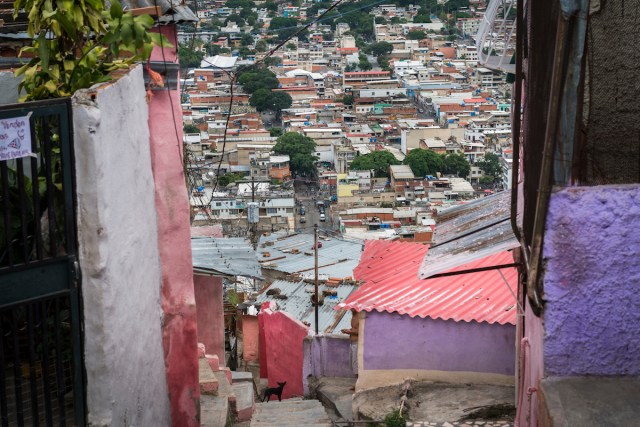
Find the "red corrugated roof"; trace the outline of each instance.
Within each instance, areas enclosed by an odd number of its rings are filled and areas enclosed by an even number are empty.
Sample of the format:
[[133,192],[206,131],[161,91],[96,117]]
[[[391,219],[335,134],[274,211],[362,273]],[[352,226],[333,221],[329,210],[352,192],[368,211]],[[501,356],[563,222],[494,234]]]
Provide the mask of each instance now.
[[[418,278],[418,269],[429,247],[416,243],[388,241],[367,241],[360,263],[354,271],[354,279],[366,282],[337,307],[369,311],[375,310],[436,319],[472,322],[470,321],[515,325],[516,317],[516,302],[513,295],[517,292],[517,271],[514,267],[422,280]],[[505,251],[453,269],[452,271],[460,271],[477,268],[509,264],[513,262],[512,253]],[[505,276],[511,290],[507,286],[499,272]]]

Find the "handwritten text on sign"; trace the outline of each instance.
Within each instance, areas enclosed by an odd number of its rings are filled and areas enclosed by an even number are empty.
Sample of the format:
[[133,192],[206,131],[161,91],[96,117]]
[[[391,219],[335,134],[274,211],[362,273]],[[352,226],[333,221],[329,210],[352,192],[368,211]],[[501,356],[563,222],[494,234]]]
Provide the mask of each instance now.
[[32,153],[31,142],[31,134],[30,129],[29,116],[25,116],[6,119],[0,119],[0,161],[5,160],[28,156]]

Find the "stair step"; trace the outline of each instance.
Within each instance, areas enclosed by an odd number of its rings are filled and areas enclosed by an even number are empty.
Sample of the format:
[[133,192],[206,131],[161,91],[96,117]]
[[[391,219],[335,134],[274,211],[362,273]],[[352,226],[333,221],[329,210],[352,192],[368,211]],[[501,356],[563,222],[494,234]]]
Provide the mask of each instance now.
[[229,411],[229,405],[227,397],[219,397],[207,395],[201,395],[200,406],[200,413],[201,427],[222,427],[226,425]]
[[332,424],[322,404],[316,400],[286,400],[281,402],[275,401],[260,403],[256,404],[255,411],[251,421],[251,427],[287,427],[291,426],[318,427],[330,427]]
[[240,382],[231,385],[231,393],[229,399],[232,411],[237,422],[238,421],[247,421],[251,419],[255,408],[255,403],[253,387],[253,383],[245,382]]
[[232,376],[232,381],[233,383],[242,382],[253,382],[253,377],[251,373],[252,372],[237,371],[233,371],[231,372]]
[[202,358],[199,361],[199,379],[200,391],[202,395],[212,395],[217,393],[219,386],[219,382],[206,359]]
[[218,387],[218,396],[222,396],[227,397],[231,394],[231,386],[224,371],[218,371],[213,373],[218,381],[219,386]]

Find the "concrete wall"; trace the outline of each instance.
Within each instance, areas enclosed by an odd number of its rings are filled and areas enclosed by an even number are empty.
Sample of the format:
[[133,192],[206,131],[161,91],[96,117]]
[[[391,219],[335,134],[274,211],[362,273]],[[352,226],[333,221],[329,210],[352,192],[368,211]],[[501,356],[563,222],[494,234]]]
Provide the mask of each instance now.
[[127,425],[170,425],[169,404],[162,345],[160,288],[161,282],[157,235],[157,224],[147,122],[148,112],[141,70],[139,66],[115,82],[92,89],[78,91],[73,99],[77,188],[79,259],[82,271],[82,290],[84,313],[88,422],[94,426]]
[[309,376],[320,377],[355,377],[352,371],[350,353],[350,340],[348,336],[344,335],[321,335],[317,336],[308,336],[304,339],[303,346],[303,355],[304,359],[303,368],[303,378],[305,395],[308,395],[308,383],[307,379]]
[[15,77],[14,73],[9,71],[2,71],[0,74],[0,88],[3,88],[0,92],[0,105],[15,103],[17,102],[19,97],[18,86],[22,78]]
[[[155,184],[155,195],[158,224],[159,247],[162,271],[163,341],[171,406],[172,425],[195,426],[199,424],[199,397],[196,311],[193,280],[190,233],[190,209],[182,163],[182,118],[180,102],[180,87],[176,90],[154,91],[149,106],[149,122],[152,164]],[[155,48],[150,60],[159,61],[176,61],[177,40],[174,26],[159,26],[159,31],[166,35],[174,47],[163,49]]]
[[277,382],[287,381],[283,391],[282,398],[287,398],[304,395],[303,378],[303,340],[308,334],[309,328],[283,311],[274,312],[267,308],[258,315],[264,320],[264,329],[265,341],[260,343],[260,349],[264,345],[266,356],[266,361],[260,360],[261,365],[266,362],[268,373],[268,383],[271,388],[277,386]]
[[245,363],[250,362],[255,362],[259,361],[259,332],[258,317],[250,315],[243,315],[241,325],[242,323],[243,353],[243,360]]
[[195,274],[194,277],[194,288],[197,311],[198,337],[198,342],[205,344],[206,354],[218,355],[221,365],[225,365],[224,320],[223,295],[222,277]]
[[546,270],[544,277],[544,295],[546,302],[544,313],[545,340],[544,345],[544,360],[545,376],[596,375],[613,376],[640,375],[640,291],[640,233],[636,230],[640,220],[640,186],[636,185],[567,188],[552,194],[545,231],[544,250]]
[[464,382],[494,384],[514,384],[515,358],[515,326],[472,322],[460,322],[415,318],[394,313],[372,311],[364,316],[359,353],[360,357],[358,388],[366,388],[379,381],[400,382],[407,376],[419,379],[427,379],[451,382]]

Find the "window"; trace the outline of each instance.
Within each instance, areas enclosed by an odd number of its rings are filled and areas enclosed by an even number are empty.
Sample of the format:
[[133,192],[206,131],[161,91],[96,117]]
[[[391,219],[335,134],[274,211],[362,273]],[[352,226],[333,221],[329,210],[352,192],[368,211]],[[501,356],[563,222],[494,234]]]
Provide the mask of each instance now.
[[238,214],[239,210],[237,209],[229,209],[229,213],[232,214]]
[[277,208],[267,208],[267,214],[277,214]]

